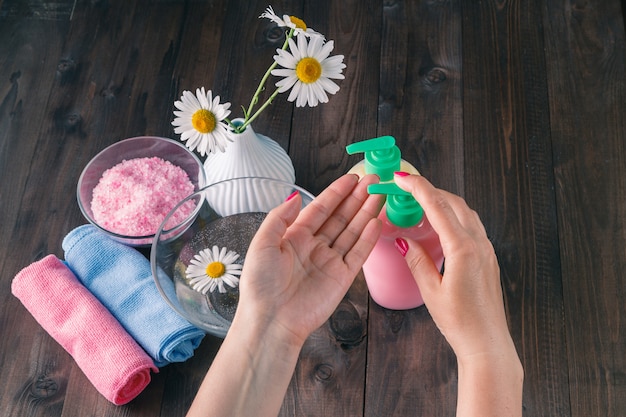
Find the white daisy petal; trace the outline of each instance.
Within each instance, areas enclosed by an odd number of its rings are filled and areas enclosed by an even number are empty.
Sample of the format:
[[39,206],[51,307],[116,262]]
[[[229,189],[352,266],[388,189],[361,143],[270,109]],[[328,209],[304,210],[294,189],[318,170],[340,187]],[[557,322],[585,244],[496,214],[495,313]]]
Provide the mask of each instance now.
[[[307,54],[308,44],[310,43],[308,42],[306,37],[304,36],[300,36],[300,35],[296,37],[297,45],[297,49],[299,56],[298,58],[294,53],[294,57],[298,60],[305,56],[311,56]],[[294,52],[292,49],[292,53]]]
[[234,288],[237,282],[237,280],[233,275],[229,274],[224,274],[222,278],[222,281],[226,284]]
[[230,264],[240,257],[239,256],[236,252],[232,251],[229,251],[224,257],[223,255],[222,262],[225,264]]
[[334,48],[334,41],[331,40],[324,44],[321,44],[321,47],[318,47],[314,52],[313,51],[311,56],[315,58],[319,61],[321,62],[327,59]]
[[292,55],[285,51],[280,51],[282,52],[278,55],[274,56],[274,59],[276,63],[282,67],[294,70],[297,63],[297,61]]
[[271,74],[275,76],[280,76],[287,77],[293,75],[294,73],[293,69],[283,68],[278,68],[271,71]]
[[[196,90],[196,95],[202,109],[209,109],[210,105],[210,102],[206,92],[205,91],[204,87],[201,88]],[[210,95],[211,91],[209,90],[208,94]]]
[[184,91],[182,96],[181,99],[182,103],[190,108],[196,107],[200,107],[200,102],[196,96],[190,91]]
[[293,86],[289,96],[287,100],[290,102],[293,102],[299,95],[302,88],[302,83],[298,81],[293,85]]
[[328,79],[321,79],[319,84],[321,88],[330,94],[335,94],[340,89],[338,85],[332,81]]
[[[323,40],[317,37],[313,38],[311,38],[308,43],[306,50],[307,56],[315,58],[319,61],[323,60],[321,59],[317,59],[317,56],[322,49],[324,45]],[[333,41],[329,41],[328,44],[331,44],[331,47]]]
[[323,40],[325,40],[325,36],[322,34],[310,28],[307,28],[307,29],[303,34],[309,37],[319,37]]
[[309,85],[301,84],[300,92],[296,100],[296,107],[304,107],[308,101],[309,94],[310,94],[308,86]]
[[315,96],[318,101],[322,103],[324,103],[328,101],[328,97],[323,88],[322,88],[320,83],[310,84],[310,92],[311,90],[313,96]]
[[[296,74],[292,74],[276,83],[276,85],[279,89],[279,93],[282,93],[288,90],[293,87],[295,83],[299,82],[297,76],[294,75]],[[288,100],[291,101],[293,100]]]

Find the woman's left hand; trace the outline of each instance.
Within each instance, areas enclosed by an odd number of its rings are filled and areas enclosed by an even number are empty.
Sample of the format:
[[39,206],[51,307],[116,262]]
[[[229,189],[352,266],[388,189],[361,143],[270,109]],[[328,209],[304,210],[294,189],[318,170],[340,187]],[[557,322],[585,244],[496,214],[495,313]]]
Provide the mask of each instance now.
[[308,335],[324,323],[332,313],[346,293],[379,237],[381,225],[377,217],[382,206],[382,196],[370,196],[367,192],[367,186],[378,181],[377,176],[367,175],[359,181],[357,175],[347,174],[335,181],[300,212],[301,196],[295,195],[269,213],[251,243],[240,281],[240,299],[237,316],[245,315],[246,320],[261,320],[260,326],[280,326],[284,332],[295,344],[302,344]]

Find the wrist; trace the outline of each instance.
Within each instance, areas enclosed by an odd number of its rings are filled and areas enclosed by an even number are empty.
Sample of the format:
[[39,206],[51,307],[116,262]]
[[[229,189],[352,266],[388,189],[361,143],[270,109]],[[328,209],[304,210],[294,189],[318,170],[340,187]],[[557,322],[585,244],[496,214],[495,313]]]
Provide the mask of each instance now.
[[468,366],[482,360],[488,361],[492,360],[498,362],[519,363],[520,361],[513,341],[508,331],[499,332],[485,337],[486,340],[475,341],[475,343],[468,343],[463,348],[455,349],[458,364]]
[[252,309],[246,308],[240,304],[234,318],[229,330],[229,334],[235,334],[240,339],[245,339],[244,343],[253,351],[258,349],[262,352],[279,352],[284,359],[296,361],[305,340],[293,333],[283,326],[272,316],[266,313],[256,312]]
[[501,352],[486,352],[463,357],[458,361],[459,377],[459,388],[457,410],[457,417],[473,416],[490,417],[522,417],[522,404],[524,372],[518,356],[514,349],[511,353],[508,349]]
[[230,328],[213,362],[187,416],[204,415],[219,416],[234,415],[276,416],[279,412],[286,391],[294,371],[299,355],[301,346],[275,327],[272,321],[249,315],[244,309],[238,309]]
[[503,372],[515,378],[519,378],[523,379],[523,370],[520,359],[515,351],[505,351],[501,352],[489,352],[479,353],[462,357],[457,357],[459,372],[473,372],[485,370],[492,372]]

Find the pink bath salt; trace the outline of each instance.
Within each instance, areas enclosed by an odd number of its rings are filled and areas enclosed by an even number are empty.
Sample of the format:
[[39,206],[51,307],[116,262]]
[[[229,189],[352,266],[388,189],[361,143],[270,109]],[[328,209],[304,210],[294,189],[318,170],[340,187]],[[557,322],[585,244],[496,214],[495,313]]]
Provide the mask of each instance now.
[[[125,160],[104,172],[97,186],[93,190],[91,206],[94,218],[99,225],[112,232],[128,236],[145,236],[155,234],[167,214],[182,200],[194,192],[194,187],[185,171],[172,163],[157,157]],[[188,201],[175,212],[168,222],[169,227],[179,224],[195,209],[194,201]]]

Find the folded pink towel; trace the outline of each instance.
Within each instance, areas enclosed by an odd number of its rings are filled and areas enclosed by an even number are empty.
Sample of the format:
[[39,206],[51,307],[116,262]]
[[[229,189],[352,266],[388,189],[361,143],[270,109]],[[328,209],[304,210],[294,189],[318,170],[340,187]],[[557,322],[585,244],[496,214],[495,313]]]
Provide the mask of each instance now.
[[52,254],[28,266],[18,273],[12,283],[12,292],[22,303],[37,321],[66,351],[70,353],[80,368],[98,391],[111,402],[117,405],[126,404],[142,392],[151,380],[151,371],[159,372],[151,359],[111,314],[77,279],[68,267]]

